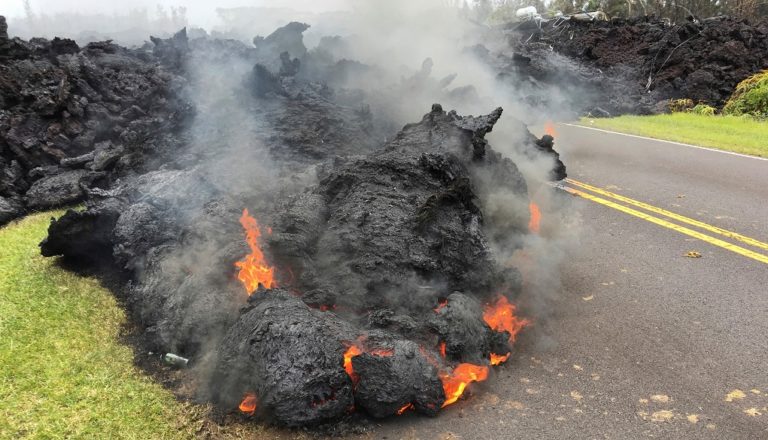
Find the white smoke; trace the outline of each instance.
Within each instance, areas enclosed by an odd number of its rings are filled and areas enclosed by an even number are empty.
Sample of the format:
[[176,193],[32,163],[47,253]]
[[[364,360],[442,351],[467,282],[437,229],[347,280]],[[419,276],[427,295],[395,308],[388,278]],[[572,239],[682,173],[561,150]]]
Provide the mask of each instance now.
[[[505,113],[488,138],[493,148],[515,162],[540,203],[543,221],[541,235],[525,237],[523,251],[512,251],[517,243],[494,242],[497,259],[520,267],[525,278],[524,306],[531,312],[542,317],[563,288],[559,280],[560,266],[577,245],[578,221],[543,183],[554,164],[550,157],[529,155],[524,144],[526,134],[517,121],[532,124],[554,118],[563,109],[555,109],[563,100],[563,91],[553,87],[548,93],[553,107],[531,106],[525,102],[526,92],[514,76],[500,79],[497,70],[468,49],[480,43],[491,51],[507,50],[506,35],[477,21],[471,12],[455,2],[439,0],[341,1],[244,2],[238,1],[208,2],[199,1],[160,2],[162,9],[153,8],[157,1],[123,3],[70,0],[51,3],[32,0],[27,14],[21,1],[9,8],[10,32],[14,35],[83,38],[91,31],[100,37],[117,35],[117,41],[138,45],[152,33],[165,35],[183,26],[203,26],[222,35],[233,36],[249,43],[255,34],[267,35],[275,26],[297,20],[313,25],[304,38],[311,51],[323,36],[341,35],[346,45],[334,56],[356,60],[375,68],[376,74],[342,86],[362,88],[367,93],[374,116],[390,120],[397,129],[405,123],[418,121],[437,101],[447,110],[454,109],[461,115],[487,113],[501,105]],[[191,152],[204,151],[209,144],[229,146],[200,167],[207,176],[223,176],[210,179],[222,193],[254,192],[261,182],[274,181],[276,171],[262,146],[255,139],[260,122],[238,96],[244,78],[253,66],[233,58],[222,63],[212,61],[190,66],[190,97],[199,112],[190,132]],[[483,202],[487,216],[502,224],[505,219],[516,226],[525,221],[528,199],[515,194],[490,191]]]

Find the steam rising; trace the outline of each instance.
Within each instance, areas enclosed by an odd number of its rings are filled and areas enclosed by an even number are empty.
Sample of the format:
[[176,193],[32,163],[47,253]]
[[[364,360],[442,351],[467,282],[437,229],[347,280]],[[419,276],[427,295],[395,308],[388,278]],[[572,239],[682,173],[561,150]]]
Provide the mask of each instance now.
[[[234,244],[230,240],[240,228],[237,220],[244,207],[263,225],[270,225],[276,207],[284,208],[291,217],[290,203],[300,204],[309,212],[316,202],[317,221],[294,225],[280,237],[308,235],[333,213],[324,212],[312,186],[326,177],[340,159],[334,156],[366,155],[385,143],[406,123],[418,121],[434,102],[463,114],[488,114],[497,106],[505,109],[488,138],[494,149],[514,162],[526,180],[515,187],[529,190],[515,192],[496,184],[499,177],[479,167],[473,170],[471,192],[478,197],[489,247],[495,260],[512,272],[519,268],[524,276],[520,300],[523,313],[541,320],[562,288],[558,268],[573,249],[579,220],[568,213],[566,203],[545,183],[554,165],[552,158],[532,151],[523,123],[540,123],[552,117],[544,106],[527,104],[515,78],[499,77],[480,44],[501,51],[505,46],[504,35],[468,19],[465,11],[436,0],[418,2],[397,0],[385,2],[351,2],[334,5],[345,12],[315,11],[317,21],[307,33],[308,52],[298,49],[279,60],[259,44],[267,40],[242,38],[246,43],[221,40],[192,39],[185,67],[185,95],[197,112],[185,132],[186,147],[175,162],[182,169],[171,183],[146,177],[139,183],[146,203],[169,209],[180,226],[176,243],[147,256],[138,268],[138,288],[160,292],[182,292],[180,302],[170,293],[161,302],[144,304],[147,317],[163,306],[180,316],[181,327],[155,329],[168,341],[184,341],[168,348],[181,351],[200,349],[204,358],[196,366],[203,378],[212,372],[212,349],[237,317],[237,307],[245,305],[248,295],[233,277],[234,263],[249,251],[245,242]],[[434,308],[435,293],[447,289],[442,280],[431,282],[409,272],[400,279],[409,289],[379,292],[398,307]],[[315,161],[289,161],[292,150],[303,148],[302,139],[291,138],[290,127],[274,127],[277,113],[295,124],[307,124],[327,148],[325,152],[299,151]],[[329,104],[329,95],[345,105],[337,111],[357,124],[345,134],[326,133],[322,112],[313,113],[313,108]],[[323,240],[317,270],[346,259],[342,232]],[[530,196],[540,205],[543,219],[541,235],[512,233],[527,226]],[[267,87],[277,80],[286,92],[267,102],[253,96],[254,86]],[[296,118],[284,102],[299,93],[312,103],[301,110],[306,117]],[[331,287],[348,291],[364,290],[352,273]],[[254,37],[253,29],[219,28],[219,34]],[[315,75],[323,78],[334,90],[313,82],[305,87],[296,84]],[[548,102],[557,108],[564,102],[562,90],[552,90]],[[313,312],[287,301],[283,307],[311,317]],[[298,67],[298,74],[275,78],[279,70]],[[215,323],[200,330],[200,316]],[[321,35],[317,32],[331,30],[338,35]],[[515,293],[521,286],[507,286]],[[189,275],[198,283],[185,281]],[[285,23],[295,18],[291,12]],[[458,308],[462,300],[449,307]]]
[[[308,55],[297,53],[306,69],[312,68],[312,57],[355,60],[367,66],[361,75],[328,78],[338,96],[352,89],[362,91],[378,128],[372,131],[372,144],[382,143],[406,122],[418,120],[434,101],[463,114],[485,113],[499,105],[506,110],[489,138],[494,148],[513,160],[525,177],[530,195],[513,193],[493,187],[493,176],[475,175],[476,179],[495,259],[523,271],[522,311],[542,320],[562,287],[559,277],[559,266],[574,248],[578,219],[563,211],[564,202],[545,182],[553,164],[550,156],[531,154],[519,121],[537,123],[550,118],[546,111],[526,105],[514,82],[507,78],[502,82],[491,67],[468,49],[478,44],[502,45],[502,37],[463,16],[461,11],[435,0],[421,2],[397,1],[386,2],[351,2],[347,5],[349,12],[327,15],[342,39],[324,39],[307,37],[318,41],[319,47],[309,47]],[[186,93],[198,112],[189,130],[189,159],[198,164],[195,171],[206,183],[205,187],[196,184],[186,190],[197,194],[194,200],[203,201],[217,194],[230,194],[234,200],[247,200],[252,215],[266,214],[270,206],[316,182],[318,168],[311,166],[296,174],[295,169],[275,160],[263,142],[265,128],[269,126],[268,116],[250,96],[244,95],[245,85],[256,61],[274,67],[276,62],[253,52],[242,52],[241,56],[225,55],[213,48],[201,50],[199,46],[186,65],[189,79]],[[203,266],[212,249],[220,246],[215,234],[201,233],[175,254],[185,262],[191,259]],[[542,235],[519,236],[508,232],[516,225],[527,224],[529,196],[534,197],[544,213]],[[319,264],[337,264],[342,255],[330,254]],[[351,279],[339,281],[337,289],[353,289]],[[189,208],[187,215],[191,222],[203,205]],[[412,277],[413,286],[424,287],[424,281],[413,275],[403,274]],[[417,298],[401,297],[394,303],[419,301]],[[226,29],[233,34],[244,34],[248,29]],[[445,289],[440,285],[431,285],[430,291]],[[557,91],[553,91],[553,102],[560,102]],[[329,246],[326,253],[342,247]]]

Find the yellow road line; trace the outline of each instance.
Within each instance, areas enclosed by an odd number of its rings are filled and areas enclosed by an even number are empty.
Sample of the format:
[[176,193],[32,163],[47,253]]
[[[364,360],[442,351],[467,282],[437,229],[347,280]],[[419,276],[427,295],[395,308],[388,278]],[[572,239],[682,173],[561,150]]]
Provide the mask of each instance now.
[[761,254],[704,234],[636,210],[573,188],[565,187],[560,187],[570,193],[606,206],[616,209],[625,213],[689,236],[693,237],[719,247],[766,264],[768,264],[768,256]]
[[756,247],[768,250],[768,244],[749,237],[695,220],[660,208],[595,187],[585,183],[568,178],[566,182],[598,194],[618,200],[673,219],[741,242]]

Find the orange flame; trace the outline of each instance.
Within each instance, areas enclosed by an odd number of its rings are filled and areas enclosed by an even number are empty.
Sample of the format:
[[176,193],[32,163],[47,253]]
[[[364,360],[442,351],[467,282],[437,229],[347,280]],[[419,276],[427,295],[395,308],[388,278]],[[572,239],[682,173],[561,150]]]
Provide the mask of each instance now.
[[402,415],[406,411],[414,407],[412,403],[408,403],[397,411],[397,415]]
[[441,342],[439,346],[439,350],[442,357],[445,358],[446,358],[446,342]]
[[539,233],[540,231],[541,214],[539,206],[535,202],[530,202],[529,208],[531,215],[528,227],[531,233]]
[[442,406],[444,407],[454,403],[458,400],[465,390],[468,384],[474,382],[480,382],[486,380],[488,376],[489,367],[476,365],[465,363],[461,363],[450,373],[440,373],[440,378],[442,382],[446,399]]
[[531,322],[526,319],[521,319],[515,316],[516,309],[515,305],[511,304],[505,296],[500,295],[495,304],[490,304],[486,306],[483,315],[484,321],[494,330],[498,332],[506,331],[510,334],[509,343],[514,342],[518,333]]
[[244,413],[252,416],[255,412],[257,407],[257,398],[255,394],[251,393],[245,393],[244,397],[239,406],[239,410]]
[[361,354],[362,350],[355,345],[351,345],[344,354],[344,368],[348,375],[352,378],[353,382],[357,383],[357,376],[354,371],[352,364],[352,358]]
[[[344,354],[344,369],[353,381],[354,384],[358,383],[359,377],[354,371],[351,359],[365,352],[359,346],[352,344],[348,348]],[[372,355],[382,357],[388,357],[394,355],[394,349],[377,348],[366,352]]]
[[505,355],[498,355],[494,353],[491,353],[490,358],[490,364],[493,366],[497,366],[502,364],[507,361],[511,354],[512,353],[508,353]]
[[274,281],[274,268],[267,265],[264,255],[259,247],[258,242],[261,235],[257,220],[253,217],[249,215],[248,210],[244,209],[240,222],[246,232],[246,240],[251,250],[250,254],[246,256],[244,260],[236,262],[235,266],[240,269],[238,274],[238,278],[244,285],[249,295],[253,293],[261,283],[267,289],[277,286]]
[[556,136],[556,132],[555,125],[552,121],[546,121],[544,125],[545,134],[555,137]]

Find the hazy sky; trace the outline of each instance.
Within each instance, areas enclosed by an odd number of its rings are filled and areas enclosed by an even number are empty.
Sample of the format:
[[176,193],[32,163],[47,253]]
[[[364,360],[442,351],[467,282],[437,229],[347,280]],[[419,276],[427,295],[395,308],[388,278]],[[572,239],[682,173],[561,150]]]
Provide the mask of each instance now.
[[[290,7],[313,12],[324,10],[340,9],[349,2],[345,0],[184,0],[125,0],[121,1],[111,0],[29,0],[34,12],[39,13],[54,13],[64,11],[76,11],[84,13],[99,13],[124,12],[134,9],[146,9],[152,12],[159,4],[165,7],[176,6],[186,6],[188,10],[187,15],[191,24],[209,26],[216,20],[215,9],[221,7],[250,6]],[[10,18],[24,15],[23,0],[0,0],[0,15],[4,15]]]

